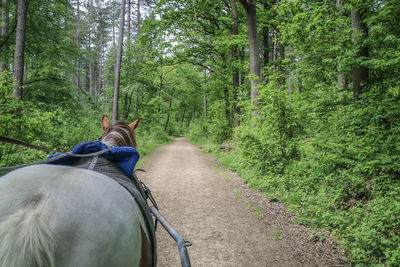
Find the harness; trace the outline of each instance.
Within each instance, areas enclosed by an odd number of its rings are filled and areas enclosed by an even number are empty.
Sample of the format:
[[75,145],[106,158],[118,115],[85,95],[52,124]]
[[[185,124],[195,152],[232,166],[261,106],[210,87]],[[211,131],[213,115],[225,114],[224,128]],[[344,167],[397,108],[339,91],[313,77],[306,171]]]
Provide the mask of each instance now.
[[79,168],[87,169],[99,172],[105,175],[119,184],[130,193],[130,194],[135,200],[139,207],[144,219],[149,237],[152,251],[153,259],[153,266],[156,266],[157,258],[157,251],[156,238],[155,234],[156,228],[155,224],[153,221],[147,201],[148,197],[155,205],[155,203],[150,191],[147,187],[143,188],[142,183],[134,173],[130,179],[112,163],[108,160],[103,157],[99,157],[99,155],[94,155],[96,156],[82,158],[76,163],[71,166]]

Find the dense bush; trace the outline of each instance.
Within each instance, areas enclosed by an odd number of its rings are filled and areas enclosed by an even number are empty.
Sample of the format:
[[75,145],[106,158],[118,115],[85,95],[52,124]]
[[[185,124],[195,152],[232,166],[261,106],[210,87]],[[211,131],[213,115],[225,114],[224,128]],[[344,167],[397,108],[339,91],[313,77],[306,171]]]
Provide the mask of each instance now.
[[[0,75],[0,104],[2,112],[0,115],[0,135],[12,138],[59,151],[67,151],[73,148],[77,144],[84,141],[96,140],[101,132],[100,122],[101,118],[101,112],[97,110],[89,109],[83,105],[80,109],[74,108],[77,101],[73,98],[69,100],[71,106],[68,107],[67,103],[62,107],[55,105],[46,104],[35,98],[35,95],[31,95],[31,99],[27,100],[17,100],[12,96],[13,86],[10,74],[4,73]],[[12,165],[32,162],[44,159],[48,153],[43,152],[5,143],[0,143],[0,165]]]

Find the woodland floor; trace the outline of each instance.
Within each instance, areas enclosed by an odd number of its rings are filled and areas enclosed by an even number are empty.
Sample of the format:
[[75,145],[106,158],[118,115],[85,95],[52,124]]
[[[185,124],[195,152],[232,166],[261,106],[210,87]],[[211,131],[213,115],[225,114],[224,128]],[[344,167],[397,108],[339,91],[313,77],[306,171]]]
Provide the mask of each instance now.
[[[157,201],[161,213],[184,238],[193,242],[193,246],[188,248],[192,266],[347,266],[346,262],[342,260],[344,256],[329,237],[319,242],[319,234],[314,234],[314,238],[310,238],[311,232],[303,226],[293,223],[294,215],[286,210],[280,202],[272,202],[264,198],[260,192],[249,189],[238,174],[222,169],[214,158],[202,152],[200,148],[190,143],[184,138],[178,138],[162,149],[141,166],[146,172],[137,174],[151,189],[153,194]],[[180,261],[177,245],[164,229],[159,224],[157,232],[158,252],[158,266],[180,266]]]

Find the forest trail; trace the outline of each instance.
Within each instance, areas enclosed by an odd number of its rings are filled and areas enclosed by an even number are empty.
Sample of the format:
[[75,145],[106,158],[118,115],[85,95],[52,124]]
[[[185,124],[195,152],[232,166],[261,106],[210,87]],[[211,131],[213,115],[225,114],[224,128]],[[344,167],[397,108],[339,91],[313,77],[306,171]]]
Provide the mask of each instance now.
[[[193,241],[193,246],[188,248],[192,266],[341,266],[348,265],[340,259],[343,257],[329,238],[322,242],[317,242],[310,239],[308,231],[302,226],[290,223],[294,216],[286,211],[280,203],[267,201],[259,193],[249,189],[238,176],[231,172],[222,170],[214,158],[202,152],[200,148],[190,143],[184,138],[175,138],[173,142],[165,147],[141,166],[147,172],[138,174],[139,178],[150,188],[159,206],[160,212],[185,239]],[[157,234],[158,250],[158,266],[180,266],[179,253],[175,242],[162,227],[158,226]]]

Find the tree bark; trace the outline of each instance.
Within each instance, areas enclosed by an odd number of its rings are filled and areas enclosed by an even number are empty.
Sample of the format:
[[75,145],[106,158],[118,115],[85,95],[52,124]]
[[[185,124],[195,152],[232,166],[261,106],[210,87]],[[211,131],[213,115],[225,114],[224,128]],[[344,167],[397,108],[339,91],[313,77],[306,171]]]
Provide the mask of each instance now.
[[[345,74],[343,72],[343,67],[341,66],[341,62],[338,62],[337,70],[338,72],[337,82],[340,89],[346,89],[347,87],[347,78]],[[338,0],[336,1],[337,15],[340,16],[342,15],[341,8],[343,7],[344,3],[344,1],[342,0]],[[342,33],[343,29],[339,27],[336,30],[339,37]]]
[[98,95],[101,95],[102,87],[102,75],[103,53],[103,39],[102,30],[100,26],[99,29],[100,33],[99,38],[99,59],[98,82]]
[[[278,41],[276,41],[273,44],[273,48],[272,61],[275,62],[277,61],[278,57],[278,45],[279,45]],[[277,30],[278,29],[274,28],[273,33],[273,38],[276,40],[277,40]],[[276,72],[276,63],[274,69]]]
[[203,80],[204,86],[203,103],[204,120],[207,120],[207,102],[206,85],[206,81],[207,73],[205,69],[204,71],[204,82]]
[[302,93],[302,84],[301,73],[299,70],[297,73],[297,89],[300,94]]
[[132,101],[133,93],[135,92],[131,91],[131,93],[129,97],[128,98],[128,103],[124,116],[124,120],[127,120],[128,118],[131,105]]
[[280,76],[279,81],[283,88],[284,86],[285,88],[286,81],[285,77],[286,73],[285,74],[285,69],[282,62],[285,58],[285,49],[284,45],[282,45],[279,41],[278,47],[279,45],[279,58],[280,58],[279,62],[280,68],[279,67],[280,72]]
[[172,95],[171,95],[169,103],[169,106],[167,114],[167,119],[165,125],[164,130],[167,131],[170,118],[170,111],[172,106],[172,102],[173,98],[172,100]]
[[126,93],[124,93],[123,104],[123,113],[122,111],[123,115],[123,119],[126,120],[125,115],[126,113],[127,115],[127,108],[128,94]]
[[229,100],[229,86],[227,85],[225,85],[224,88],[225,105],[225,114],[227,121],[229,121],[230,123],[231,119],[230,105]]
[[[80,27],[80,0],[77,0],[77,31],[76,35],[77,47],[79,51],[80,49],[81,40]],[[78,94],[79,92],[81,87],[80,76],[80,58],[78,54],[78,58],[76,62],[76,69],[77,67],[76,76],[76,86],[78,89]]]
[[[88,26],[89,30],[88,37],[88,41],[89,59],[89,65],[88,63],[89,71],[89,88],[90,96],[93,97],[94,97],[95,93],[93,83],[93,69],[92,65],[91,46],[91,41],[92,43],[91,36],[91,30],[92,22],[91,17],[89,14]],[[92,1],[90,1],[90,5],[92,8]]]
[[123,42],[124,29],[125,9],[125,0],[122,0],[121,6],[120,23],[120,28],[118,44],[117,58],[115,68],[115,74],[114,93],[113,104],[112,119],[114,122],[118,120],[118,105],[119,95],[120,77],[120,73],[122,56]]
[[246,11],[247,26],[248,32],[249,45],[250,55],[250,73],[253,77],[252,76],[250,80],[251,84],[250,98],[253,102],[253,105],[258,106],[260,101],[256,101],[258,97],[258,92],[257,87],[260,81],[260,64],[259,43],[257,31],[257,24],[256,5],[255,0],[239,0],[242,5]]
[[90,96],[93,97],[95,96],[95,92],[93,84],[93,71],[92,64],[93,63],[89,62],[89,88]]
[[132,0],[128,0],[127,5],[127,40],[128,44],[130,42],[131,34],[131,3],[130,1]]
[[[1,20],[3,25],[1,28],[0,33],[0,37],[3,38],[8,35],[9,31],[9,0],[2,0],[2,5],[3,5],[1,14],[2,18]],[[8,45],[4,44],[1,50],[0,69],[2,72],[8,70],[8,56],[7,58]]]
[[[238,44],[237,46],[236,44],[232,46],[232,61],[233,65],[232,70],[233,95],[233,108],[235,121],[235,125],[236,127],[240,125],[239,118],[239,108],[237,104],[238,100],[239,80],[239,72],[238,68],[236,64],[238,60]],[[238,35],[238,18],[236,2],[235,0],[231,0],[232,16],[233,23],[233,27],[231,33],[234,37]]]
[[291,71],[289,71],[289,78],[288,82],[289,98],[293,97],[292,96],[292,79],[293,75]]
[[[267,67],[267,66],[269,62],[269,31],[268,27],[264,26],[262,29],[263,41],[263,67]],[[265,1],[263,5],[264,10],[268,10],[270,8],[268,2],[269,1]]]
[[140,2],[142,0],[137,0],[137,37],[139,37],[141,26],[141,10],[140,12],[141,7]]
[[[353,30],[353,35],[352,42],[356,45],[357,49],[356,55],[356,59],[363,60],[368,57],[368,47],[360,44],[367,38],[368,34],[368,28],[365,22],[362,21],[365,15],[365,9],[358,9],[354,7],[351,11],[352,24]],[[353,78],[353,95],[355,100],[359,100],[360,96],[363,91],[364,83],[368,78],[368,69],[357,62],[353,70],[352,76]]]
[[19,99],[22,98],[22,89],[24,73],[24,60],[25,42],[26,24],[28,4],[28,0],[18,0],[18,12],[16,34],[16,43],[14,57],[14,74],[15,86],[14,97]]

